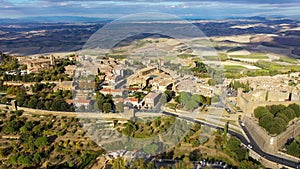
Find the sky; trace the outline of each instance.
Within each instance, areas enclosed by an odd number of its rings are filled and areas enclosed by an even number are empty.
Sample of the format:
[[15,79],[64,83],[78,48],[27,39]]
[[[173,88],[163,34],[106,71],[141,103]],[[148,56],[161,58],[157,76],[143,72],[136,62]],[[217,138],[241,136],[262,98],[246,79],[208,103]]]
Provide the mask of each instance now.
[[24,17],[47,16],[80,16],[95,17],[115,19],[126,15],[144,12],[158,12],[172,14],[182,18],[207,19],[225,18],[234,17],[263,16],[300,16],[300,0],[186,0],[182,1],[174,0],[119,0],[117,1],[113,0],[107,1],[109,0],[0,0],[0,18],[13,18]]

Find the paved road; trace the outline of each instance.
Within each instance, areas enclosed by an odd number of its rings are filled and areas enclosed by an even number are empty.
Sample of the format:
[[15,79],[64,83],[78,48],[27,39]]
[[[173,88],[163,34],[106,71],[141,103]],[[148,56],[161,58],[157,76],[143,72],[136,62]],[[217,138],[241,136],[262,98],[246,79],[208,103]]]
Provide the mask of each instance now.
[[[280,157],[270,154],[267,153],[261,150],[259,146],[256,143],[253,138],[248,131],[244,126],[241,126],[244,131],[249,139],[250,141],[250,142],[242,135],[236,132],[229,129],[228,132],[230,134],[236,137],[245,145],[251,145],[251,149],[261,156],[269,160],[279,164],[294,168],[300,169],[300,164],[290,160],[284,159]],[[161,113],[163,114],[176,117],[188,121],[208,126],[212,128],[223,130],[223,128],[215,125],[206,123],[189,117],[182,116],[168,112],[165,112],[165,111]]]
[[[259,146],[258,146],[254,140],[253,136],[250,134],[246,127],[241,125],[242,128],[249,139],[253,148],[252,149],[261,156],[271,161],[284,165],[294,168],[300,168],[300,163],[297,163],[293,161],[286,159],[270,154],[267,153],[261,150]],[[240,122],[241,124],[241,121]]]

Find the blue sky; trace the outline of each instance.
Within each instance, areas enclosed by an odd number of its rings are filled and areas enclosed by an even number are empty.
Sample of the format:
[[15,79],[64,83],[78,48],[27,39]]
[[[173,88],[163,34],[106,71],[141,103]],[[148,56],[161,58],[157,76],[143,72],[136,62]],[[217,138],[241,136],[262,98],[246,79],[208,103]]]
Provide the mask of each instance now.
[[116,1],[112,0],[111,1],[103,0],[87,0],[83,1],[79,0],[0,0],[0,18],[9,18],[33,16],[84,16],[108,18],[118,18],[125,15],[143,12],[159,12],[173,14],[183,18],[220,18],[246,16],[267,16],[272,15],[295,16],[300,16],[300,0],[187,0],[183,1],[173,0],[120,0]]

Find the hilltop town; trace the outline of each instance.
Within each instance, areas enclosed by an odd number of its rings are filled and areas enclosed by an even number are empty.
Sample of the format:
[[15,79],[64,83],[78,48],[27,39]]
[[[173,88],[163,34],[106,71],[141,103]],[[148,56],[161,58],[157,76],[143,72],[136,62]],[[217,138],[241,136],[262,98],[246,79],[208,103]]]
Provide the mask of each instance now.
[[[83,49],[77,52],[82,41],[73,40],[71,35],[68,36],[75,45],[70,50],[71,45],[64,48],[38,49],[38,42],[22,48],[13,48],[12,43],[23,44],[17,39],[23,37],[38,40],[47,35],[57,37],[57,42],[62,38],[56,32],[64,32],[64,28],[53,31],[39,23],[44,30],[39,30],[35,26],[29,27],[27,33],[17,31],[14,35],[4,32],[0,45],[5,53],[1,53],[0,76],[0,138],[0,166],[4,168],[31,167],[42,168],[121,168],[126,166],[130,168],[166,168],[170,167],[185,168],[264,168],[299,167],[300,155],[300,71],[299,50],[297,46],[299,24],[295,21],[287,20],[258,18],[258,20],[251,19],[215,21],[205,20],[189,22],[203,28],[208,37],[201,37],[178,39],[157,34],[149,34],[136,37],[130,37],[120,42],[107,51]],[[74,23],[67,26],[76,29],[80,37],[85,37],[95,29],[103,25],[95,24],[78,25]],[[172,26],[182,24],[174,21]],[[7,25],[0,25],[0,29],[4,29]],[[82,29],[90,26],[90,31]]]
[[[106,56],[96,56],[87,54],[47,55],[37,55],[26,57],[1,54],[3,64],[1,64],[2,77],[0,89],[4,92],[1,97],[1,103],[11,111],[21,111],[33,113],[37,109],[43,113],[71,115],[83,119],[85,128],[92,128],[100,124],[106,127],[93,131],[94,134],[101,133],[101,137],[97,136],[97,143],[102,145],[106,148],[110,146],[110,150],[107,156],[100,158],[115,160],[124,157],[131,159],[144,158],[144,160],[152,160],[155,148],[136,151],[137,147],[130,148],[128,143],[108,141],[112,139],[121,140],[120,134],[151,136],[143,131],[128,131],[121,125],[131,123],[130,121],[126,123],[126,119],[150,119],[161,115],[165,112],[217,126],[222,127],[229,125],[229,129],[249,139],[253,137],[258,147],[269,153],[276,154],[280,152],[281,157],[290,159],[291,152],[285,149],[286,140],[292,136],[288,133],[293,132],[294,140],[300,131],[296,125],[298,115],[275,135],[269,131],[263,129],[255,114],[256,108],[264,106],[281,105],[288,106],[294,104],[299,106],[300,94],[300,82],[299,61],[283,55],[253,52],[240,47],[217,51],[217,56],[205,56],[198,57],[195,52],[173,39],[157,38],[149,38],[142,40],[137,40],[127,46],[116,47]],[[243,151],[248,149],[251,157],[260,161],[266,166],[273,166],[274,162],[257,154],[251,144],[244,143]],[[211,65],[217,65],[223,69],[222,76],[215,76],[211,71]],[[115,119],[97,123],[86,122],[85,118],[92,119],[97,116],[101,119]],[[275,64],[286,66],[280,70],[266,65]],[[226,164],[213,163],[209,164],[202,161],[199,166],[213,165],[217,166]],[[117,144],[121,148],[128,147],[120,152],[109,144]],[[167,165],[170,161],[156,161],[156,165]],[[17,139],[11,132],[10,134],[1,136]],[[192,143],[193,145],[210,144],[205,141],[201,143]],[[133,124],[138,126],[142,124],[136,122]],[[203,43],[203,41],[193,40],[195,42]],[[157,48],[161,48],[161,53],[158,52]],[[117,128],[113,133],[111,128]],[[129,52],[133,54],[125,57]],[[260,137],[255,135],[259,131]],[[170,52],[164,53],[167,48]],[[81,117],[80,113],[87,114]],[[155,124],[158,128],[161,124]],[[147,141],[143,145],[147,147]],[[167,130],[167,126],[162,126]]]

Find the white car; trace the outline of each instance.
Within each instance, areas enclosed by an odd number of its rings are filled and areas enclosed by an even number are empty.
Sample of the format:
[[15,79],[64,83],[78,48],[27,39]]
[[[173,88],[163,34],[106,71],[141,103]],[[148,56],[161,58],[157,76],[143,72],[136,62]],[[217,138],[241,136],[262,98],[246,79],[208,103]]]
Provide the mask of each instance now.
[[248,146],[248,148],[252,149],[252,147],[249,143]]
[[241,121],[241,126],[245,127],[244,126],[246,125],[242,122]]

